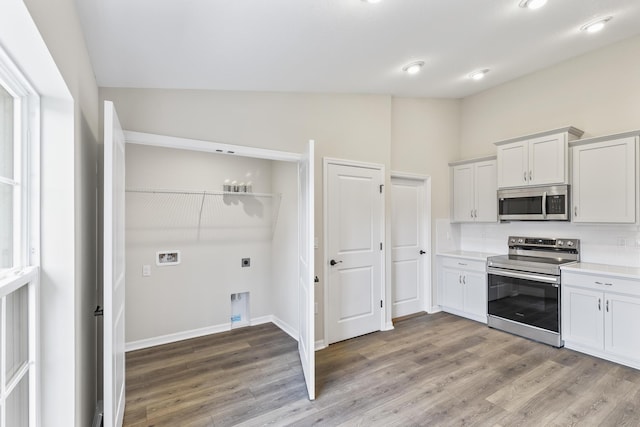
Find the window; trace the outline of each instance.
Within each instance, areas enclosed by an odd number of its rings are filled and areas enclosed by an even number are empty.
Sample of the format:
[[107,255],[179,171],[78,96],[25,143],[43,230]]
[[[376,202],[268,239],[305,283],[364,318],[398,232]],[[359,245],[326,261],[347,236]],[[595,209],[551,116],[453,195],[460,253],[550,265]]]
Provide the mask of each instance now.
[[38,383],[37,374],[37,328],[39,243],[38,212],[38,175],[37,143],[31,146],[32,136],[35,143],[38,139],[39,97],[0,48],[0,427],[17,426],[36,426],[38,419],[36,400]]

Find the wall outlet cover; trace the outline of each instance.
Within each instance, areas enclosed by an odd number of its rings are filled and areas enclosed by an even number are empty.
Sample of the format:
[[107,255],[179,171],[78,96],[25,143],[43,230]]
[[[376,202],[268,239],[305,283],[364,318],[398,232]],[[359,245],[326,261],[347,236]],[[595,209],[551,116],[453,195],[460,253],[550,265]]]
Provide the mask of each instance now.
[[250,258],[242,258],[241,263],[241,267],[250,267]]

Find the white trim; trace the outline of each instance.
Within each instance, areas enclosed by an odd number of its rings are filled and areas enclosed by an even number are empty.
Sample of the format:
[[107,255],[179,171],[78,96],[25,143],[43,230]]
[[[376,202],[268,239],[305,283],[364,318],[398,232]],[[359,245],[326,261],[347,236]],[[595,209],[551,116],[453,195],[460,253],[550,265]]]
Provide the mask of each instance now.
[[[233,328],[230,322],[221,324],[163,335],[129,342],[125,343],[125,352],[133,351],[181,341],[213,334],[231,331]],[[297,341],[297,332],[290,325],[273,315],[267,315],[251,319],[248,325],[249,327],[268,323],[272,323]]]
[[324,349],[328,347],[326,344],[324,339],[322,340],[315,341],[315,351],[318,351]]
[[[328,199],[328,166],[332,165],[356,167],[375,170],[379,170],[382,175],[382,182],[386,184],[385,166],[382,164],[348,160],[327,157],[323,157],[323,239],[324,245],[323,252],[323,272],[325,279],[323,289],[324,333],[324,341],[330,343],[329,328],[329,317],[328,313],[329,291],[328,281],[329,269],[329,265],[327,261],[330,257],[328,245],[328,236],[329,232],[327,227],[328,217],[327,201]],[[380,238],[383,245],[383,249],[380,253],[380,279],[381,283],[380,296],[383,302],[384,310],[381,309],[379,330],[385,330],[387,318],[387,298],[386,261],[387,245],[385,229],[386,223],[386,214],[385,210],[386,204],[386,192],[383,192],[379,202],[381,206],[380,231]]]
[[430,175],[426,175],[413,173],[394,171],[390,171],[390,178],[397,178],[411,180],[422,181],[426,181],[430,179],[431,177]]
[[388,331],[393,330],[395,329],[392,321],[388,321],[390,322],[386,322],[384,328],[383,327],[382,331]]
[[201,140],[138,132],[125,130],[124,132],[127,143],[168,148],[196,151],[256,158],[281,161],[298,162],[302,159],[302,154],[251,147],[221,143],[212,141]]

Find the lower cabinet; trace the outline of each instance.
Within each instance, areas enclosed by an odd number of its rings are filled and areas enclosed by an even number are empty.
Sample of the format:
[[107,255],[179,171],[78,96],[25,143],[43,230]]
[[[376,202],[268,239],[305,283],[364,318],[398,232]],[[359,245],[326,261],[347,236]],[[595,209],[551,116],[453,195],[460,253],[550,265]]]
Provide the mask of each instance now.
[[487,293],[486,262],[474,260],[470,260],[453,257],[440,256],[438,266],[438,278],[440,301],[440,305],[443,311],[462,316],[474,320],[485,323],[487,322]]
[[566,347],[640,369],[640,334],[637,329],[640,324],[640,281],[609,276],[563,272],[562,281],[562,334]]

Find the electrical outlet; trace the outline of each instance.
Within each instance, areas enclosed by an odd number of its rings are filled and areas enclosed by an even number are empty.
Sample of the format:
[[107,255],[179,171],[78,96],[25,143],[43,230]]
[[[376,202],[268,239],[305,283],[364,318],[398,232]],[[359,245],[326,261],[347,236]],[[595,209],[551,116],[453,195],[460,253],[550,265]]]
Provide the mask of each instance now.
[[151,276],[151,270],[150,265],[143,265],[142,268],[142,276],[145,277]]
[[241,263],[241,267],[250,267],[250,258],[242,258]]

